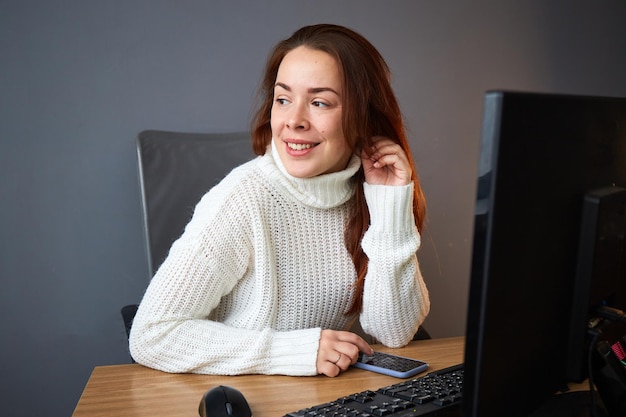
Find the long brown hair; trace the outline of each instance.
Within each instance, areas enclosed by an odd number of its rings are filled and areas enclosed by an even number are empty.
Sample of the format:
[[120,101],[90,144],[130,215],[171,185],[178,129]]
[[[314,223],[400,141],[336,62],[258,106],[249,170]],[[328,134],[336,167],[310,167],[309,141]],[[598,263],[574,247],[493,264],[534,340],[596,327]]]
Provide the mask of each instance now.
[[[401,112],[390,83],[390,70],[382,56],[372,44],[361,35],[346,27],[329,24],[302,27],[290,37],[278,43],[270,54],[259,90],[260,104],[251,126],[254,152],[258,155],[264,154],[272,138],[270,119],[276,78],[279,67],[286,54],[297,47],[302,46],[325,52],[335,58],[343,72],[342,87],[342,125],[344,137],[352,151],[359,154],[361,149],[371,149],[373,136],[383,136],[389,138],[400,145],[407,155],[411,166],[414,189],[413,211],[417,228],[421,232],[425,216],[425,199],[416,171],[406,136]],[[354,314],[361,311],[364,281],[369,261],[361,246],[361,240],[369,225],[370,216],[363,192],[364,173],[362,167],[356,175],[356,189],[353,208],[345,232],[346,247],[351,255],[357,274],[355,296],[347,314]]]

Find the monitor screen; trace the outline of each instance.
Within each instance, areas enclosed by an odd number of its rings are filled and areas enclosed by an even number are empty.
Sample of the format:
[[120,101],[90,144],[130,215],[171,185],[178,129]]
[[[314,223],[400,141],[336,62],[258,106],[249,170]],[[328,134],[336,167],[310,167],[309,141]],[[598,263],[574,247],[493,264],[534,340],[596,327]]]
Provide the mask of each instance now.
[[[482,141],[480,155],[466,339],[464,390],[462,412],[465,417],[527,416],[572,380],[569,342],[573,302],[576,284],[584,201],[586,193],[609,187],[626,188],[626,99],[497,91],[485,94]],[[584,323],[574,331],[586,332]],[[622,269],[620,283],[626,282]],[[622,304],[624,299],[613,299]]]

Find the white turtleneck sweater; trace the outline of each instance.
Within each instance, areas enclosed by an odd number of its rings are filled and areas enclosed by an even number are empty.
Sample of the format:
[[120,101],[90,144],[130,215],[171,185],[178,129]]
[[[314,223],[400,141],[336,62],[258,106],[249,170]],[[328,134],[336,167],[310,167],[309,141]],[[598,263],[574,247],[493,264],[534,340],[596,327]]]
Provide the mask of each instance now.
[[[354,190],[354,175],[360,167],[360,159],[354,155],[345,171],[304,179],[291,177],[282,165],[274,147],[271,151],[235,169],[201,199],[190,222],[147,288],[134,321],[130,337],[130,351],[137,363],[163,371],[230,375],[253,374],[315,375],[321,329],[347,330],[355,318],[344,315],[352,300],[356,271],[344,243],[344,230]],[[376,186],[365,183],[364,188],[372,222],[361,243],[369,261],[363,297],[363,309],[359,319],[364,331],[387,346],[400,347],[409,342],[429,311],[429,296],[419,269],[416,254],[420,241],[412,210],[413,186]]]

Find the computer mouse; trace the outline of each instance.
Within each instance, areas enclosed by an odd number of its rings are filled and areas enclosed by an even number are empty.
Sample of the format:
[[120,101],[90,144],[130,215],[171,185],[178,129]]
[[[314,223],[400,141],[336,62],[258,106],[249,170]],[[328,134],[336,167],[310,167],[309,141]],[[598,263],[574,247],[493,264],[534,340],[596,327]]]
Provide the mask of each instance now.
[[246,399],[240,391],[232,387],[220,385],[208,390],[203,396],[199,405],[199,413],[201,417],[251,417],[251,410]]

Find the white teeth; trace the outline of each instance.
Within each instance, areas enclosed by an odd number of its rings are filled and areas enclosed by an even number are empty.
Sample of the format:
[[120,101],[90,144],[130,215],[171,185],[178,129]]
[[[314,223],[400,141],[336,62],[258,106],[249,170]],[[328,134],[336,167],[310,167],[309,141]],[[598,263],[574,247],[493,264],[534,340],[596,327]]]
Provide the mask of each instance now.
[[287,146],[291,149],[300,151],[301,150],[309,149],[313,147],[313,145],[311,144],[291,143],[287,143]]

